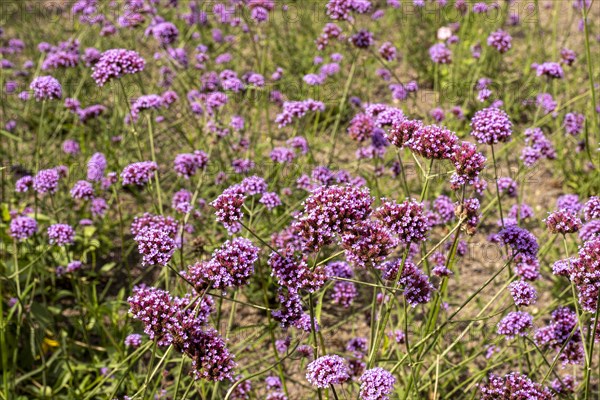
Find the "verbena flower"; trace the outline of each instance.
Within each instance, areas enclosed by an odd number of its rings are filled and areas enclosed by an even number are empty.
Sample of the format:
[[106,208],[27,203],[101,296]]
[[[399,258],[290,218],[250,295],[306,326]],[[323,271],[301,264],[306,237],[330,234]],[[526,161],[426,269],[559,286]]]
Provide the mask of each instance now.
[[379,219],[398,236],[401,242],[405,244],[422,241],[426,239],[430,227],[427,221],[424,210],[423,204],[411,199],[407,200],[400,204],[394,202],[386,199],[382,199],[382,205],[374,211],[374,216]]
[[147,266],[157,265],[164,266],[169,262],[176,248],[176,243],[169,231],[161,228],[151,227],[144,227],[138,232],[134,238],[134,240],[137,244],[139,253],[143,256],[142,265]]
[[127,74],[134,74],[143,70],[145,66],[145,60],[135,51],[123,49],[112,49],[104,52],[96,63],[92,68],[93,71],[92,76],[98,86],[102,86],[110,80],[113,79],[117,79]]
[[535,258],[537,254],[539,247],[537,240],[533,234],[525,229],[515,226],[509,226],[499,232],[499,237],[501,241],[512,249],[514,253],[517,253]]
[[506,142],[510,141],[513,126],[508,115],[502,109],[491,107],[476,112],[471,121],[471,135],[475,137],[479,143],[491,145],[501,142]]
[[552,319],[549,324],[536,330],[534,335],[534,339],[537,345],[542,348],[550,348],[558,352],[560,351],[559,358],[563,364],[581,364],[584,358],[581,336],[578,325],[577,314],[567,307],[558,307],[552,314]]
[[280,286],[284,286],[289,290],[294,292],[303,291],[311,293],[315,292],[323,286],[328,278],[326,266],[322,265],[311,269],[306,262],[306,257],[300,258],[294,255],[290,248],[285,250],[280,250],[279,254],[275,252],[271,253],[268,263],[271,269],[271,275],[275,276]]
[[534,304],[537,300],[537,292],[534,287],[530,284],[522,280],[516,281],[509,284],[509,290],[514,301],[517,306],[528,306]]
[[229,234],[233,234],[241,230],[241,226],[240,222],[244,215],[242,210],[242,206],[246,198],[243,189],[240,185],[234,185],[223,191],[210,205],[215,208],[216,220],[222,223],[227,230]]
[[60,178],[58,171],[54,168],[50,169],[40,170],[33,179],[32,187],[36,192],[41,194],[48,193],[56,193],[58,186],[58,182]]
[[560,79],[564,77],[564,73],[559,63],[553,62],[545,62],[537,66],[536,71],[536,76],[545,76],[552,79]]
[[460,146],[456,150],[451,160],[455,164],[456,171],[451,178],[451,184],[460,186],[466,184],[472,184],[485,167],[486,157],[477,151],[477,147],[473,144],[468,142],[462,142]]
[[456,148],[455,148],[458,138],[455,133],[443,127],[435,125],[427,125],[420,128],[412,134],[412,137],[404,144],[414,152],[428,159],[450,159],[454,156]]
[[91,183],[83,180],[76,182],[70,192],[72,199],[80,199],[89,200],[94,197],[94,189]]
[[585,117],[583,114],[575,113],[567,113],[564,118],[563,125],[567,134],[574,136],[579,135],[583,130],[585,122]]
[[354,300],[358,295],[358,290],[356,286],[353,282],[343,281],[336,281],[333,287],[332,291],[331,296],[333,303],[341,306],[345,308],[349,308],[352,304]]
[[209,159],[207,154],[201,151],[197,150],[192,153],[185,153],[177,155],[174,161],[174,169],[177,174],[187,179],[194,175],[198,169],[204,168],[208,163]]
[[585,204],[583,209],[583,213],[586,220],[600,219],[600,196],[591,196]]
[[452,51],[446,47],[445,43],[437,43],[430,47],[429,52],[430,57],[433,62],[437,64],[448,64],[452,63]]
[[528,399],[543,400],[551,400],[555,397],[549,389],[533,381],[523,374],[512,372],[502,377],[491,374],[489,378],[488,383],[479,385],[481,400],[496,400],[500,399],[507,400],[519,400],[524,398]]
[[372,199],[367,189],[362,189],[351,186],[318,187],[303,203],[303,212],[296,217],[293,225],[304,241],[305,248],[315,251],[331,242],[335,235],[351,227],[358,222],[363,220],[370,214]]
[[528,331],[532,327],[533,323],[533,318],[528,312],[514,311],[516,312],[511,312],[500,321],[497,326],[497,333],[500,335],[505,335],[507,339],[511,339],[517,336],[526,336]]
[[10,236],[16,240],[24,240],[32,236],[36,233],[38,228],[36,220],[30,217],[24,216],[17,216],[11,221],[9,230]]
[[331,385],[341,384],[349,380],[350,376],[350,372],[346,362],[343,358],[337,355],[325,355],[315,360],[308,364],[306,377],[309,383],[314,386],[322,389],[327,388]]
[[367,220],[358,223],[341,235],[341,243],[346,252],[346,259],[358,266],[364,267],[368,265],[376,264],[384,260],[394,249],[398,245],[399,241],[393,234],[381,221],[375,220]]
[[246,285],[254,272],[254,265],[258,259],[259,249],[250,240],[243,238],[236,238],[230,241],[227,241],[218,249],[214,251],[210,260],[206,262],[197,263],[189,267],[186,274],[191,282],[194,283],[198,290],[203,290],[208,287],[216,289],[224,290],[230,287],[240,287]]
[[125,167],[120,175],[124,186],[129,185],[143,186],[153,177],[155,172],[158,170],[158,166],[155,162],[151,161],[143,161],[139,162],[133,163]]
[[565,209],[573,211],[579,213],[583,209],[583,205],[579,202],[579,196],[575,194],[567,194],[558,197],[556,201],[556,209]]
[[512,38],[507,32],[502,30],[499,30],[491,33],[487,40],[488,45],[495,48],[502,54],[507,52],[512,46]]
[[47,232],[49,239],[49,244],[55,244],[59,246],[73,244],[75,236],[75,231],[70,225],[64,224],[55,224],[48,227]]
[[107,162],[105,156],[99,152],[92,155],[87,164],[87,179],[91,181],[97,181],[101,180],[103,176],[107,166]]
[[30,89],[33,90],[35,97],[37,101],[48,100],[60,99],[62,96],[62,87],[58,80],[51,76],[39,76],[41,77],[34,78],[30,85]]
[[570,273],[570,279],[577,286],[579,293],[579,301],[583,309],[591,312],[595,312],[597,304],[597,300],[600,293],[600,237],[597,236],[587,241],[580,247],[577,258],[572,263]]
[[396,380],[390,372],[380,367],[376,367],[365,371],[359,379],[360,384],[360,391],[359,396],[361,400],[388,400],[390,395],[394,391],[394,387]]
[[137,348],[141,345],[142,341],[142,336],[139,334],[130,334],[125,338],[124,343],[126,347]]
[[548,230],[552,233],[565,235],[565,234],[578,232],[582,225],[581,220],[575,211],[567,209],[560,209],[549,214],[545,221]]

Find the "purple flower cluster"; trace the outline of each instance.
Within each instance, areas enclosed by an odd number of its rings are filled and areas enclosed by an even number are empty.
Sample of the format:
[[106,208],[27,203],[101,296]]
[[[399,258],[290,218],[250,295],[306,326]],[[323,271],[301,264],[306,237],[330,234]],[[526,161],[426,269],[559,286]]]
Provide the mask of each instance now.
[[528,312],[514,311],[516,312],[511,312],[500,321],[497,326],[497,333],[500,335],[505,335],[507,339],[511,339],[518,335],[519,336],[526,336],[528,331],[533,325],[533,318]]
[[564,77],[564,73],[562,68],[560,64],[555,62],[546,62],[537,66],[536,71],[536,76],[546,76],[552,79],[560,79]]
[[155,162],[151,161],[143,161],[139,162],[133,163],[125,167],[120,175],[124,186],[129,185],[143,186],[153,177],[154,173],[158,170],[158,166]]
[[325,111],[325,104],[319,101],[316,101],[312,99],[306,99],[308,100],[300,101],[284,102],[282,112],[276,116],[275,120],[279,125],[280,128],[291,124],[296,119],[302,118],[304,116],[310,111]]
[[517,306],[528,306],[534,304],[537,300],[537,292],[533,286],[527,282],[520,280],[521,281],[516,281],[509,284],[509,290],[512,297],[514,301]]
[[210,205],[215,208],[216,220],[222,223],[230,235],[238,232],[241,230],[241,226],[240,222],[244,215],[242,210],[242,206],[246,198],[243,188],[239,185],[234,185],[223,191]]
[[368,190],[349,186],[318,187],[303,203],[304,211],[295,218],[294,226],[299,235],[303,239],[305,248],[314,251],[330,243],[335,236],[350,228],[356,223],[367,218],[371,211],[372,198]]
[[580,364],[584,358],[581,336],[578,326],[577,314],[566,307],[560,307],[552,312],[552,319],[549,324],[536,330],[534,337],[536,344],[543,348],[550,348],[560,353],[559,358],[563,364]]
[[591,196],[585,204],[583,209],[583,213],[586,220],[600,219],[600,196]]
[[157,265],[164,266],[169,262],[176,248],[176,244],[174,239],[168,229],[167,230],[155,227],[144,227],[138,232],[134,238],[134,240],[137,244],[139,253],[143,256],[142,265],[147,266]]
[[412,138],[416,132],[422,128],[423,126],[422,122],[418,120],[413,120],[402,118],[392,123],[390,129],[386,133],[386,138],[394,145],[399,148],[403,148]]
[[350,41],[355,47],[364,49],[370,47],[374,42],[373,34],[370,31],[362,29],[355,34],[351,36]]
[[80,199],[89,200],[94,197],[94,189],[91,183],[82,180],[77,182],[70,191],[71,197],[74,199]]
[[124,343],[126,347],[137,348],[141,345],[142,341],[142,336],[139,334],[130,334],[125,338]]
[[567,209],[560,209],[549,214],[545,221],[548,230],[552,233],[565,235],[565,234],[578,232],[582,225],[582,222],[576,211],[571,210]]
[[525,143],[529,145],[522,149],[521,158],[526,166],[530,167],[534,165],[537,161],[543,157],[551,160],[556,158],[556,153],[552,142],[545,136],[540,128],[531,128],[524,131],[525,139]]
[[448,64],[452,63],[452,51],[446,47],[445,43],[437,43],[430,47],[429,52],[430,57],[433,62],[437,64]]
[[59,246],[73,244],[75,236],[75,231],[70,225],[64,224],[55,224],[48,227],[47,232],[49,239],[49,243],[59,245]]
[[480,400],[519,400],[523,399],[540,400],[551,400],[555,397],[549,389],[533,381],[523,374],[515,373],[510,373],[502,377],[491,374],[488,383],[479,386],[481,395]]
[[411,199],[405,201],[399,204],[389,200],[383,199],[382,205],[375,210],[374,216],[380,220],[399,237],[400,241],[405,244],[409,244],[412,242],[419,242],[425,240],[430,227],[425,213],[423,204]]
[[259,249],[250,240],[243,238],[236,238],[226,242],[219,248],[214,251],[210,260],[206,262],[197,263],[189,267],[186,274],[198,290],[202,290],[208,287],[223,290],[230,287],[240,287],[246,285],[254,272],[254,265],[258,259]]
[[263,193],[259,202],[265,206],[268,210],[271,210],[281,205],[282,203],[279,197],[276,193],[272,192],[266,192],[264,193]]
[[366,220],[358,223],[341,235],[342,246],[345,250],[347,260],[358,266],[364,267],[382,262],[397,246],[399,241],[387,227],[380,220]]
[[315,292],[323,286],[328,278],[326,266],[317,266],[313,269],[309,268],[305,258],[300,259],[294,256],[292,251],[287,250],[285,251],[279,251],[280,254],[273,252],[270,256],[268,263],[272,271],[271,275],[275,276],[280,286],[286,287],[288,291],[296,293],[302,290],[311,293]]
[[512,249],[514,254],[518,253],[535,259],[539,248],[536,237],[530,232],[523,228],[513,225],[514,226],[509,226],[499,232],[498,236],[502,243],[507,245]]
[[207,154],[202,151],[197,150],[192,153],[185,153],[177,155],[174,161],[174,169],[177,174],[187,179],[194,175],[197,170],[205,167],[208,163],[209,159]]
[[126,74],[134,74],[143,70],[145,66],[145,60],[135,51],[123,49],[113,49],[103,52],[98,61],[92,68],[93,71],[92,76],[98,86],[102,86],[110,80],[119,78]]
[[350,379],[350,371],[346,362],[343,358],[337,355],[325,355],[315,360],[308,364],[306,377],[309,383],[314,386],[322,389],[327,388],[331,385],[344,383]]
[[458,139],[455,133],[444,127],[433,125],[429,125],[419,128],[405,144],[408,147],[414,152],[428,159],[450,159],[454,156],[456,144]]
[[507,52],[512,46],[512,37],[506,32],[502,30],[499,30],[491,33],[487,40],[488,45],[497,49],[501,54]]
[[600,237],[596,236],[583,244],[579,249],[578,256],[572,263],[570,273],[570,279],[577,286],[579,293],[579,301],[583,309],[592,312],[596,311],[598,297],[600,296]]
[[35,97],[37,101],[48,100],[60,99],[62,96],[62,87],[57,79],[51,76],[39,76],[41,77],[34,78],[30,85],[30,89],[33,90]]
[[393,391],[396,380],[390,372],[380,367],[376,367],[365,371],[359,379],[360,384],[360,393],[359,395],[361,400],[388,400],[390,395]]
[[575,113],[567,113],[564,118],[563,125],[565,128],[566,133],[570,135],[575,136],[579,135],[583,130],[585,122],[585,117],[583,114]]
[[583,205],[579,201],[579,196],[575,194],[566,194],[558,197],[556,201],[556,209],[565,209],[573,211],[579,213],[583,209]]
[[327,14],[331,19],[336,20],[347,20],[352,16],[349,14],[353,12],[361,14],[365,13],[369,11],[371,7],[370,1],[366,0],[329,0],[327,6]]
[[87,179],[91,181],[97,181],[101,180],[103,176],[107,166],[107,161],[104,155],[98,152],[92,155],[87,164]]
[[32,176],[28,175],[18,179],[15,183],[15,191],[18,193],[24,193],[28,191],[30,187],[32,187],[34,182],[34,178]]
[[130,231],[133,236],[137,236],[140,232],[146,228],[160,229],[166,232],[169,236],[174,238],[178,231],[178,226],[177,221],[171,217],[160,215],[154,215],[149,213],[145,213],[140,217],[135,217],[130,226]]
[[466,184],[473,184],[474,181],[484,169],[487,158],[477,151],[477,147],[472,143],[463,141],[458,149],[457,148],[452,158],[456,171],[451,178],[451,182],[452,186],[457,188]]
[[353,117],[349,124],[348,131],[349,136],[354,140],[361,142],[371,138],[373,134],[375,128],[375,121],[368,115],[363,113],[359,113]]
[[491,145],[501,142],[506,142],[510,141],[512,130],[512,123],[508,115],[501,109],[494,107],[490,107],[476,112],[471,121],[471,135],[475,137],[479,143]]
[[164,290],[145,287],[136,287],[133,294],[128,300],[132,315],[144,324],[144,332],[148,334],[151,340],[156,340],[159,346],[173,345],[175,349],[185,354],[192,359],[193,374],[196,379],[205,379],[211,381],[233,380],[233,370],[236,366],[233,355],[227,349],[225,340],[221,337],[215,329],[206,327],[206,322],[212,309],[212,300],[209,295],[193,303],[190,294],[182,298],[174,297]]
[[56,168],[51,169],[40,170],[33,179],[33,183],[32,184],[33,188],[36,192],[41,194],[46,193],[55,193],[58,187],[58,183],[60,176]]
[[10,236],[16,240],[24,240],[32,236],[36,233],[38,228],[36,220],[30,217],[24,216],[16,216],[11,222],[9,230]]

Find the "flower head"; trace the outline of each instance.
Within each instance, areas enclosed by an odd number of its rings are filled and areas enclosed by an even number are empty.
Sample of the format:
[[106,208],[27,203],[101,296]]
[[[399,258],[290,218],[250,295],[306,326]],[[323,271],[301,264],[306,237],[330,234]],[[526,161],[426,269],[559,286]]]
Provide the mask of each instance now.
[[325,355],[315,360],[308,364],[306,377],[310,384],[319,388],[327,388],[331,385],[340,384],[345,382],[350,379],[350,372],[346,362],[343,358],[337,355]]
[[479,143],[487,144],[491,145],[500,142],[506,142],[510,141],[512,130],[512,123],[508,115],[502,109],[491,107],[476,112],[471,121],[472,135],[477,139]]
[[32,89],[35,97],[37,101],[59,99],[62,97],[62,87],[58,80],[51,76],[39,76],[41,77],[34,78],[30,85],[30,89]]

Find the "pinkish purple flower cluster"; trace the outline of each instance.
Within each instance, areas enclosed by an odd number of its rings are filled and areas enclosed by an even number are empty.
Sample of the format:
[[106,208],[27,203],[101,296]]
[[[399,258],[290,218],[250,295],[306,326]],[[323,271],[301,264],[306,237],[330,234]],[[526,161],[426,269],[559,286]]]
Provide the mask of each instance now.
[[517,336],[526,336],[529,330],[533,325],[533,317],[529,313],[520,311],[515,311],[508,314],[497,324],[497,334],[506,336],[507,339],[511,339]]
[[350,379],[350,372],[346,360],[337,355],[325,355],[315,360],[308,364],[306,377],[309,383],[314,386],[322,389],[327,388],[331,385],[342,384]]
[[41,76],[36,78],[32,81],[30,85],[30,89],[34,91],[34,95],[37,101],[48,100],[60,99],[62,96],[62,87],[58,80],[51,76]]
[[509,284],[509,290],[512,297],[514,301],[516,306],[528,306],[534,304],[537,300],[537,292],[533,286],[529,283],[523,280],[519,280]]
[[55,244],[59,246],[68,245],[73,244],[75,236],[75,231],[70,225],[64,224],[58,223],[60,224],[54,224],[48,227],[47,232],[49,239],[49,244]]
[[399,237],[400,241],[404,244],[409,244],[412,242],[419,242],[425,240],[430,227],[426,217],[423,204],[411,199],[405,201],[399,204],[389,200],[383,199],[382,205],[375,210],[374,216],[380,220]]
[[224,225],[230,235],[238,232],[241,230],[241,226],[240,222],[243,218],[244,214],[242,210],[242,206],[246,198],[243,189],[240,185],[234,185],[222,192],[210,205],[215,208],[216,220]]
[[315,251],[328,244],[333,240],[334,236],[350,228],[356,223],[367,218],[371,211],[372,199],[367,189],[361,189],[351,186],[333,186],[329,187],[319,187],[303,202],[304,210],[296,219],[294,226],[304,241],[305,249]]
[[102,86],[112,79],[117,79],[126,74],[134,74],[143,70],[145,66],[145,60],[135,51],[123,49],[111,49],[103,53],[92,69],[93,70],[92,77],[98,86]]
[[479,143],[491,145],[501,142],[506,142],[510,141],[512,130],[512,123],[508,115],[501,109],[494,107],[490,107],[476,112],[471,121],[471,135],[475,137]]
[[555,398],[550,389],[532,381],[527,375],[512,372],[502,377],[491,374],[487,383],[479,386],[481,396],[480,400],[522,400],[520,399],[551,400]]
[[565,234],[578,232],[582,225],[582,221],[575,211],[567,209],[560,209],[549,214],[545,221],[548,230],[552,233],[565,235]]
[[365,371],[359,378],[360,386],[360,393],[359,395],[361,400],[388,400],[390,395],[394,391],[394,387],[396,380],[390,372],[380,367],[376,367]]
[[240,287],[246,285],[254,272],[254,265],[258,259],[259,249],[250,240],[243,238],[236,238],[230,241],[227,241],[218,249],[214,251],[210,260],[206,262],[197,263],[189,267],[186,273],[189,279],[195,286],[199,290],[203,290],[208,287],[223,290],[230,287]]
[[129,165],[125,167],[120,175],[124,186],[129,185],[143,186],[153,177],[155,173],[158,169],[158,165],[152,161],[141,161]]
[[10,236],[16,240],[24,240],[32,236],[36,233],[38,228],[36,220],[30,217],[26,216],[16,216],[11,222],[9,230]]

